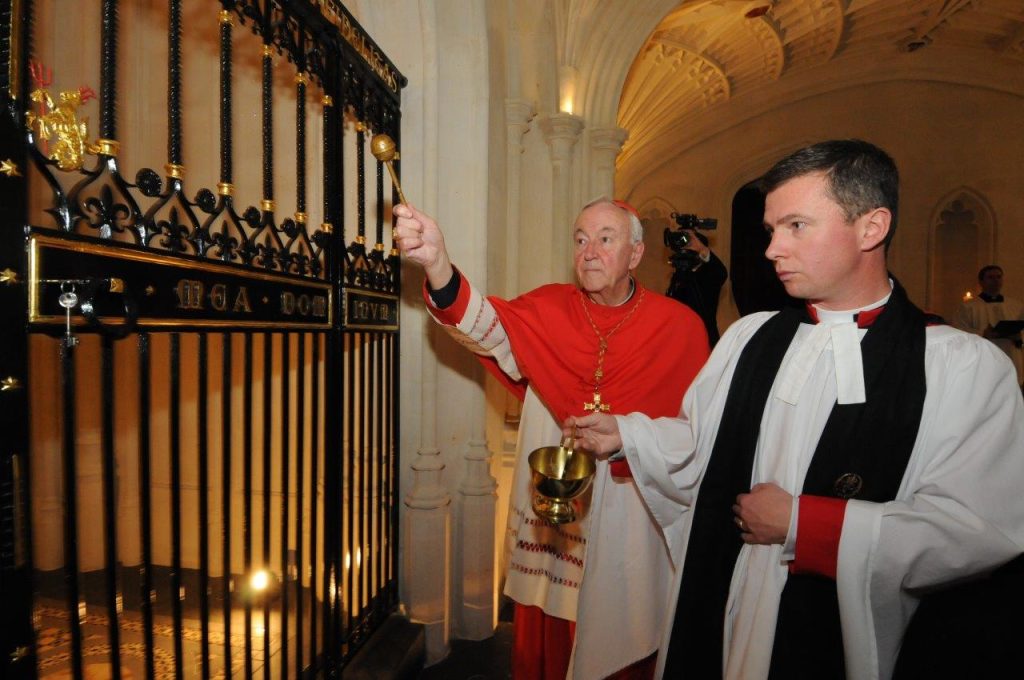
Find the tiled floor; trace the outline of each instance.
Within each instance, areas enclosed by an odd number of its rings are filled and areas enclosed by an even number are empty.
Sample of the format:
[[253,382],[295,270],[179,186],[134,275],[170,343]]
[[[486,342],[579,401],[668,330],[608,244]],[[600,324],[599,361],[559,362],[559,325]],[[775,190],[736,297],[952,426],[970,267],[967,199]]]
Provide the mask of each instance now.
[[[56,680],[70,676],[71,641],[67,611],[55,602],[43,602],[35,609],[39,630],[38,645],[40,678]],[[88,610],[82,620],[82,651],[83,669],[87,678],[110,678],[108,624],[106,615],[96,610]],[[122,678],[145,678],[145,662],[144,627],[137,613],[125,613],[119,622]],[[157,615],[154,622],[154,673],[157,680],[175,677],[174,630],[170,617]],[[183,670],[188,677],[199,677],[201,665],[201,636],[198,621],[187,617],[183,622],[182,638]],[[209,663],[211,678],[225,678],[224,659],[225,642],[223,625],[211,621],[209,639]],[[240,675],[244,669],[244,634],[231,634],[232,675]],[[252,654],[254,670],[262,669],[264,640],[255,634]],[[271,655],[275,656],[280,647],[280,637],[272,634],[270,642]],[[233,631],[244,631],[244,623],[240,613],[233,625]],[[261,620],[262,614],[257,611],[256,618]]]
[[[512,677],[510,666],[512,642],[511,606],[507,601],[499,614],[499,624],[493,636],[483,641],[453,640],[449,655],[440,662],[420,672],[416,680],[506,680]],[[40,598],[35,610],[38,629],[39,675],[46,680],[63,680],[71,677],[71,641],[66,604],[56,599]],[[109,661],[108,621],[104,609],[99,605],[81,609],[83,670],[88,680],[112,677]],[[230,646],[225,639],[223,623],[211,622],[209,636],[209,664],[211,677],[215,680],[225,678],[224,650],[231,648],[232,677],[244,677],[245,654],[244,621],[240,610],[232,617]],[[144,627],[138,612],[124,612],[120,621],[121,678],[145,678],[145,660]],[[174,630],[172,617],[160,612],[154,616],[154,669],[156,680],[175,676]],[[187,610],[183,619],[182,641],[183,669],[186,677],[199,677],[201,669],[201,635],[195,611]],[[253,671],[262,671],[263,649],[261,611],[254,613],[253,655]],[[277,658],[281,646],[279,635],[271,634],[271,659]],[[272,679],[281,679],[281,671],[273,661],[270,665]],[[289,646],[294,654],[294,625],[289,632]],[[276,632],[280,631],[279,621],[272,618],[270,627]]]

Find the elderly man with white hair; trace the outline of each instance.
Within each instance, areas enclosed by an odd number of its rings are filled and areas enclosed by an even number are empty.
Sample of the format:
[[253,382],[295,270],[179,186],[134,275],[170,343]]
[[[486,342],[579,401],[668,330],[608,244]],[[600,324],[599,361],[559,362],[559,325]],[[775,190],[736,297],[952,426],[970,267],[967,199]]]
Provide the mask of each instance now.
[[686,306],[643,287],[632,275],[645,250],[637,211],[624,202],[601,199],[584,207],[573,225],[574,259],[578,284],[548,284],[509,301],[482,295],[451,265],[440,229],[432,219],[409,205],[396,205],[395,239],[404,257],[425,268],[427,310],[524,402],[507,532],[508,570],[505,591],[516,603],[513,678],[651,678],[673,568],[662,533],[647,511],[625,461],[599,461],[588,509],[579,522],[555,526],[534,514],[528,453],[561,440],[560,421],[589,411],[625,413],[639,411],[654,417],[677,414],[683,393],[708,356],[707,336],[699,317]]

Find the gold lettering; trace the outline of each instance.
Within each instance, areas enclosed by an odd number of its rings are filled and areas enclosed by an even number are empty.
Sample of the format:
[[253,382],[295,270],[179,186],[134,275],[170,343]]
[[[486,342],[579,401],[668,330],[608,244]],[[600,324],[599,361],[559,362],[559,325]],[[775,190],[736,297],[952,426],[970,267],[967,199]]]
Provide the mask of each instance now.
[[295,298],[293,293],[285,291],[281,293],[280,302],[281,313],[287,315],[293,314],[295,310]]
[[[397,309],[387,302],[362,299],[354,299],[350,297],[347,304],[347,318],[353,322],[393,323],[396,319]],[[326,310],[326,300],[323,299],[321,308],[313,309]],[[314,297],[314,305],[319,301]]]
[[346,15],[336,13],[333,8],[329,8],[325,15],[339,30],[340,34],[365,61],[368,65],[386,84],[392,91],[398,92],[398,85],[396,72],[387,65],[382,55],[368,43],[368,38],[357,30]]
[[309,296],[305,294],[300,294],[297,299],[297,308],[300,315],[305,316],[309,315],[311,308],[311,302]]
[[202,298],[204,289],[202,281],[194,280],[180,279],[176,288],[179,309],[190,309],[203,310]]
[[245,286],[241,286],[236,296],[232,311],[235,312],[242,311],[246,313],[251,313],[251,308],[248,300],[247,289]]
[[225,284],[219,283],[213,285],[210,290],[209,297],[210,305],[214,310],[224,312],[227,308],[227,288]]
[[317,317],[324,317],[326,314],[326,298],[323,296],[313,296],[313,315]]

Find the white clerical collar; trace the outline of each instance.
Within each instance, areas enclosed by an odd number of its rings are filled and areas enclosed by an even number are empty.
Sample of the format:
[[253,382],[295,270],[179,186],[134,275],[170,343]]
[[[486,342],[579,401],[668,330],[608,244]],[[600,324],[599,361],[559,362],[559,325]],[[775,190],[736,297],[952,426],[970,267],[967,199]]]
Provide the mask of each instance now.
[[838,404],[863,404],[866,400],[863,365],[860,344],[861,334],[857,321],[858,314],[877,309],[885,305],[891,296],[893,283],[890,278],[890,291],[882,298],[870,304],[851,310],[827,310],[814,306],[811,311],[818,321],[806,338],[780,369],[776,396],[787,403],[795,405],[799,400],[799,396],[818,358],[824,349],[832,344]]
[[[611,307],[620,307],[630,301],[636,291],[636,283],[632,276],[628,276],[629,284],[629,290],[626,297],[619,302],[602,306]],[[601,304],[594,301],[588,292],[587,297],[595,304]]]
[[837,311],[824,309],[816,305],[811,305],[819,323],[824,324],[832,324],[855,321],[858,314],[876,309],[885,305],[890,298],[892,293],[893,281],[889,279],[890,290],[885,296],[878,300],[865,306],[854,309]]

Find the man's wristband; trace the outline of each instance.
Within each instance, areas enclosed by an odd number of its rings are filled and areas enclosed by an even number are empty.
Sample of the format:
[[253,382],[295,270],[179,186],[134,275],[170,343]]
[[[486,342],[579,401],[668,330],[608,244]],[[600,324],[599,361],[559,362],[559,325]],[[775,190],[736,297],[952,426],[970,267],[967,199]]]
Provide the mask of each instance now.
[[435,291],[430,286],[428,280],[427,285],[427,289],[431,299],[435,307],[440,310],[448,308],[456,301],[461,283],[461,278],[458,269],[452,268],[453,273],[448,282],[441,288]]

